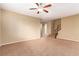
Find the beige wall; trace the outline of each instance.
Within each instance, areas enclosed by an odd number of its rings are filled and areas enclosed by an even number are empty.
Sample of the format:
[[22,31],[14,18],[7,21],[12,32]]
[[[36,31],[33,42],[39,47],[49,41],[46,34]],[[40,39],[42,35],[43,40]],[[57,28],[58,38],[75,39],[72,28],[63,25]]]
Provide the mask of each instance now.
[[61,23],[61,31],[59,31],[59,33],[58,38],[70,40],[77,41],[79,41],[79,14],[77,15],[76,15],[68,17],[62,18]]
[[1,8],[0,10],[0,46],[1,44]]
[[50,21],[48,22],[47,23],[47,35],[51,34],[51,23],[53,22]]
[[3,21],[2,22],[3,26],[2,31],[3,29],[3,37],[2,44],[11,43],[19,41],[29,40],[36,39],[40,38],[40,20],[36,18],[31,17],[19,14],[12,12],[3,10]]

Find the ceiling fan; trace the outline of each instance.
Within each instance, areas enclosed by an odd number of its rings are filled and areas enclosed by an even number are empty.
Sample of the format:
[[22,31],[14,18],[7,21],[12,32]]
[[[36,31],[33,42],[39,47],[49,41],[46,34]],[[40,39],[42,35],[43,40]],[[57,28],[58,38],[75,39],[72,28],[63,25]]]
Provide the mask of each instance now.
[[47,13],[49,12],[44,8],[47,8],[53,6],[50,4],[43,6],[42,7],[43,3],[35,3],[37,6],[37,8],[30,8],[30,10],[37,10],[37,14],[38,14],[42,11],[46,12]]

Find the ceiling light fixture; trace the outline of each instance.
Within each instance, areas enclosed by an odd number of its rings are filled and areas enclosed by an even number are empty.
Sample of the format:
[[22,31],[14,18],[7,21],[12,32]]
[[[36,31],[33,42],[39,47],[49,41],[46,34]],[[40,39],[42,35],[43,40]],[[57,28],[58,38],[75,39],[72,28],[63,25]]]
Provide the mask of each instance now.
[[43,8],[38,8],[37,10],[41,12],[43,11]]

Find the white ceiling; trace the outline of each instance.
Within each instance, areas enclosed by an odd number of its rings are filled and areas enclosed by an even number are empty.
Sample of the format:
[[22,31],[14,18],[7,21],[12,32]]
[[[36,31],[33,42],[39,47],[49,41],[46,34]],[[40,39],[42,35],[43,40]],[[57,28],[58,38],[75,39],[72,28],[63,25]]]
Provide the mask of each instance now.
[[[48,13],[42,12],[39,14],[37,14],[37,10],[29,10],[29,8],[36,7],[37,7],[36,4],[32,3],[3,3],[5,4],[0,4],[2,5],[4,9],[8,10],[19,13],[26,15],[27,15],[39,18],[45,20],[51,20],[59,18],[73,15],[78,14],[79,14],[79,3],[52,3],[52,7],[46,9],[50,12]],[[43,5],[47,5],[47,3],[46,3]]]

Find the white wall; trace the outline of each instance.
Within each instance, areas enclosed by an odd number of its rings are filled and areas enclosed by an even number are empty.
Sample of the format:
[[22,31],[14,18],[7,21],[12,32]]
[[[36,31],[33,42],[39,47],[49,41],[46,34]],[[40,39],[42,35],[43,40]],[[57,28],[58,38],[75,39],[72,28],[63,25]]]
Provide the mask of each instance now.
[[61,23],[61,31],[59,31],[59,33],[58,38],[70,40],[74,41],[78,41],[79,43],[79,14],[77,15],[76,15],[68,17],[62,18]]
[[39,39],[40,37],[40,20],[36,18],[31,17],[19,14],[12,12],[3,10],[3,21],[2,22],[3,26],[2,31],[3,29],[3,37],[2,44],[11,43],[19,41],[25,41],[35,39]]

